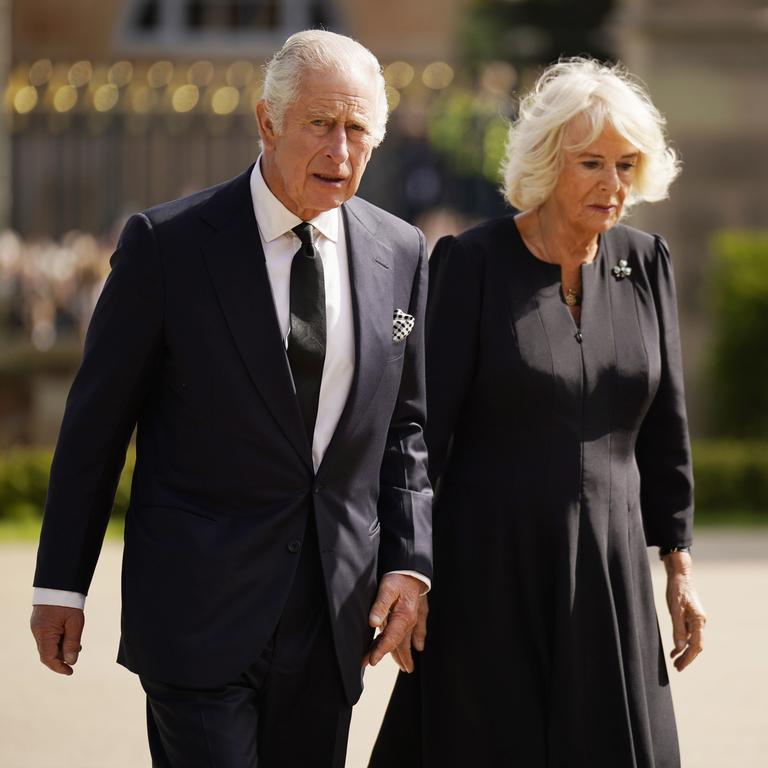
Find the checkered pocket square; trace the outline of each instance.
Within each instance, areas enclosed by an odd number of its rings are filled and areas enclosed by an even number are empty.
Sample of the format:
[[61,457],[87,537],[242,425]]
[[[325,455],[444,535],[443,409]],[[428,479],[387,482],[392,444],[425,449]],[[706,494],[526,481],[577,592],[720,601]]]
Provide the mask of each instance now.
[[415,322],[415,318],[400,309],[395,309],[393,316],[393,342],[403,342],[413,329]]

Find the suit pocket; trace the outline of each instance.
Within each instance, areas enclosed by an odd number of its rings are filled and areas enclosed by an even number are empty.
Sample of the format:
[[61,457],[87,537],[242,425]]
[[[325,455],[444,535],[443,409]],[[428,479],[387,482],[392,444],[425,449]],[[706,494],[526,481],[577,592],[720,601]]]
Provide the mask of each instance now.
[[387,359],[387,364],[400,360],[404,354],[406,346],[406,340],[397,342],[393,340]]

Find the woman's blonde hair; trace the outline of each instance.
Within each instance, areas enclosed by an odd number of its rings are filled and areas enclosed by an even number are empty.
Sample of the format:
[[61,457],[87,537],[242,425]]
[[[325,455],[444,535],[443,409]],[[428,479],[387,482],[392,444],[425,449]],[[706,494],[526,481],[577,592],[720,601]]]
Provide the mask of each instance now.
[[[625,203],[625,209],[637,202],[662,200],[667,197],[669,187],[681,170],[677,154],[669,145],[665,136],[665,119],[652,103],[645,87],[622,67],[605,65],[591,58],[577,57],[561,60],[544,71],[533,88],[520,102],[518,117],[510,127],[502,168],[504,196],[511,205],[522,210],[531,209],[543,203],[551,195],[562,167],[563,150],[580,151],[595,141],[608,123],[640,151],[634,183]],[[578,116],[584,118],[589,129],[586,138],[577,145],[564,145],[567,125]]]

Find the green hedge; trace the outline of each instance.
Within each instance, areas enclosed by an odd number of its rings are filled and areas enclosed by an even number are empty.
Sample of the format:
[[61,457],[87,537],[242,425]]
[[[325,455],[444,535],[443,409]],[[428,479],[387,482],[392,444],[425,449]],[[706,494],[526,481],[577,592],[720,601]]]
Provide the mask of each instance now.
[[708,440],[695,442],[693,446],[696,506],[704,515],[712,513],[762,513],[768,523],[768,441],[722,441]]
[[[53,452],[47,449],[16,449],[5,453],[0,453],[0,521],[5,520],[23,522],[27,520],[40,517],[44,507]],[[135,452],[130,449],[126,458],[126,463],[118,485],[112,514],[120,517],[124,515],[129,503],[131,478],[135,461]]]
[[[696,484],[696,506],[700,521],[709,518],[726,521],[731,514],[735,522],[744,519],[744,512],[749,517],[759,517],[768,523],[768,442],[726,441],[707,441],[695,441],[693,449]],[[0,520],[22,521],[39,517],[44,505],[52,452],[40,449],[36,450],[15,450],[0,455]],[[128,454],[125,467],[118,487],[113,513],[119,517],[125,514],[129,499],[130,483],[135,457],[132,449]]]
[[722,438],[765,440],[768,435],[768,357],[765,353],[768,334],[768,232],[723,231],[713,239],[714,260],[711,287],[711,305],[714,335],[707,379],[710,383],[710,400],[708,410],[711,420],[712,435]]

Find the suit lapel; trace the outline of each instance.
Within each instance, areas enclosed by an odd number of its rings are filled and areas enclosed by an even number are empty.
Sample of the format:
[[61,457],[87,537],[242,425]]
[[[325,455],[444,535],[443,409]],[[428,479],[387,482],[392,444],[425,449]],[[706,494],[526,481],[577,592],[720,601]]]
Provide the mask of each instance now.
[[252,206],[249,170],[218,192],[201,213],[202,217],[219,231],[203,246],[204,258],[230,331],[248,372],[272,416],[303,460],[312,467],[311,450],[302,421],[271,292],[264,254]]
[[342,212],[346,233],[355,339],[355,369],[349,395],[335,432],[325,453],[321,467],[332,457],[363,417],[377,390],[392,343],[393,289],[393,255],[388,245],[375,237],[379,221],[354,198],[342,207]]

